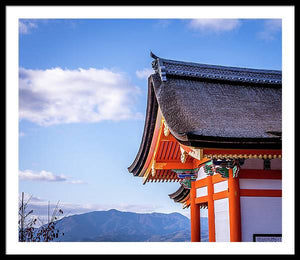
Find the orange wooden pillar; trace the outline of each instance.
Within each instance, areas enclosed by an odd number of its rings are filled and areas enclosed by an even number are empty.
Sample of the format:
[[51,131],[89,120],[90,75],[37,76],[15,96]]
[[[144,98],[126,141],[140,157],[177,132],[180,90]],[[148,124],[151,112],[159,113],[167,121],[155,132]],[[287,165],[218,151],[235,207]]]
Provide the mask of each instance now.
[[199,242],[201,241],[200,230],[200,209],[199,204],[197,204],[195,203],[196,193],[195,182],[191,182],[190,199],[191,203],[190,204],[190,209],[191,227],[191,242]]
[[233,178],[233,174],[232,169],[229,169],[228,188],[229,211],[230,233],[230,241],[233,242],[241,242],[241,222],[240,201],[239,179],[240,178]]
[[215,223],[214,206],[214,202],[213,197],[214,189],[212,181],[212,176],[208,176],[207,178],[207,182],[208,200],[208,224],[209,238],[209,242],[215,242]]

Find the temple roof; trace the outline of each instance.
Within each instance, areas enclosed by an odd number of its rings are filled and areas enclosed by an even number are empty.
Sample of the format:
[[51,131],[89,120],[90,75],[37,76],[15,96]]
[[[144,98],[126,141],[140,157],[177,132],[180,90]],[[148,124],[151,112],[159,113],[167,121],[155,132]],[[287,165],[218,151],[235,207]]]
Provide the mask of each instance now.
[[276,85],[280,86],[282,82],[282,75],[281,71],[275,70],[252,69],[248,68],[232,67],[215,65],[201,64],[192,62],[188,62],[178,61],[160,58],[151,52],[150,55],[155,60],[151,63],[153,68],[160,76],[162,81],[167,81],[167,78],[176,76],[179,77],[183,77],[192,79],[204,79],[228,81],[232,84],[233,82],[244,83],[265,84],[272,85]]
[[144,131],[140,148],[135,160],[128,170],[136,175],[144,164],[150,148],[158,112],[159,109],[171,133],[180,144],[200,148],[243,149],[281,149],[281,131],[282,105],[281,98],[282,94],[281,71],[243,68],[238,68],[178,61],[163,59],[151,53],[151,57],[155,59],[152,64],[155,73],[148,78],[148,93],[147,110]]
[[176,202],[181,202],[186,199],[189,195],[190,194],[190,190],[186,188],[182,185],[181,185],[178,190],[171,194],[169,194],[169,197],[175,201]]
[[193,142],[193,146],[207,146],[212,147],[224,142],[225,146],[235,144],[249,145],[266,146],[278,147],[281,142],[281,71],[238,68],[192,63],[162,59],[152,55],[155,59],[153,64],[156,74],[152,75],[155,94],[159,106],[171,132],[178,140],[189,145]]

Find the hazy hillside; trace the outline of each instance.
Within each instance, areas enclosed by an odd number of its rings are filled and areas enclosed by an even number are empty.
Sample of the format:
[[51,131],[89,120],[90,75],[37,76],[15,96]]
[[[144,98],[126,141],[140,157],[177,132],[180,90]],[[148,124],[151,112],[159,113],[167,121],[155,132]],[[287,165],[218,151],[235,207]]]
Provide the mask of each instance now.
[[[129,242],[156,241],[160,242],[165,241],[174,241],[178,242],[185,241],[190,241],[190,220],[186,217],[178,213],[165,214],[161,213],[150,213],[144,214],[129,212],[123,212],[112,209],[107,211],[96,211],[83,214],[70,216],[58,221],[57,227],[61,233],[65,234],[59,238],[59,241],[90,242],[94,241],[103,242],[123,242],[127,241]],[[207,225],[206,221],[203,221],[202,229],[206,236],[207,230]]]

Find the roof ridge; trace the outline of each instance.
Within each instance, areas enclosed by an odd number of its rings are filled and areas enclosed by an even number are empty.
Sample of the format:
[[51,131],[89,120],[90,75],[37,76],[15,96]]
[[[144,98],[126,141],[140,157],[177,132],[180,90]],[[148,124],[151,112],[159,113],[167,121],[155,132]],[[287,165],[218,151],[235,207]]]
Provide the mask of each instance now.
[[172,76],[188,77],[208,79],[223,80],[233,81],[238,82],[246,82],[268,84],[275,84],[277,85],[282,83],[282,72],[279,70],[274,70],[260,69],[237,67],[217,65],[201,64],[202,63],[189,62],[173,60],[161,58],[155,55],[151,51],[150,56],[155,59],[152,63],[153,69],[158,72],[161,77],[162,81],[167,81],[167,75]]
[[255,71],[264,73],[272,73],[281,74],[282,72],[281,70],[267,69],[248,68],[244,67],[240,67],[230,66],[220,65],[201,63],[194,62],[180,61],[174,60],[161,58],[157,58],[165,62],[189,66],[205,67],[212,68],[216,68],[230,70],[244,70]]

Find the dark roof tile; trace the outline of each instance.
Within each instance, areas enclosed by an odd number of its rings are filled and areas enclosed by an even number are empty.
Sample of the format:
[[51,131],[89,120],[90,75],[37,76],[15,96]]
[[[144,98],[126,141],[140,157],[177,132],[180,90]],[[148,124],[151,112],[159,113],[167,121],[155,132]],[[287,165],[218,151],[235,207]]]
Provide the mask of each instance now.
[[154,85],[155,94],[160,108],[171,132],[176,138],[182,141],[188,141],[189,137],[193,136],[217,138],[227,138],[262,139],[266,141],[271,141],[275,138],[266,132],[270,131],[281,132],[281,88],[267,87],[255,87],[245,84],[234,85],[227,83],[209,82],[180,78],[170,78],[166,81],[161,81],[160,85]]
[[221,66],[179,61],[164,59],[160,58],[153,54],[152,57],[156,57],[152,64],[153,69],[160,74],[162,81],[166,81],[168,77],[180,76],[180,77],[184,76],[196,78],[200,79],[204,79],[225,80],[237,82],[245,82],[270,84],[277,85],[281,84],[282,79],[282,75],[281,71],[275,70],[252,69],[248,68],[242,68],[225,66]]
[[143,137],[139,151],[133,164],[128,168],[134,175],[138,175],[144,164],[149,151],[155,124],[157,112],[159,107],[173,136],[182,144],[205,148],[271,149],[281,149],[282,99],[281,71],[229,67],[192,63],[162,59],[152,54],[150,55],[155,59],[152,63],[155,73],[150,76],[148,82],[148,98],[146,118]]

